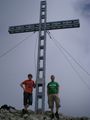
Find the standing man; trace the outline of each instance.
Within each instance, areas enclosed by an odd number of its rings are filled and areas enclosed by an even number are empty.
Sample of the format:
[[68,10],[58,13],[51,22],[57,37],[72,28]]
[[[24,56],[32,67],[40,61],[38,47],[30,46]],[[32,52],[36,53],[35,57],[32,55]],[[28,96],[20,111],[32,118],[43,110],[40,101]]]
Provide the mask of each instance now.
[[32,95],[33,89],[34,88],[36,87],[35,82],[31,79],[33,78],[32,74],[28,74],[28,79],[23,81],[20,85],[23,89],[24,93],[23,91],[23,97],[24,111],[22,112],[29,112],[27,110],[30,105],[32,105],[33,99],[33,95],[32,97],[33,93]]
[[51,117],[52,118],[54,118],[54,110],[53,112],[54,106],[54,101],[55,103],[56,109],[56,113],[55,114],[56,118],[60,119],[59,118],[59,116],[58,112],[60,105],[60,100],[58,95],[59,91],[59,85],[56,81],[55,83],[55,76],[53,75],[51,75],[51,82],[48,83],[47,88],[48,101],[49,107],[51,110],[51,114],[52,112]]

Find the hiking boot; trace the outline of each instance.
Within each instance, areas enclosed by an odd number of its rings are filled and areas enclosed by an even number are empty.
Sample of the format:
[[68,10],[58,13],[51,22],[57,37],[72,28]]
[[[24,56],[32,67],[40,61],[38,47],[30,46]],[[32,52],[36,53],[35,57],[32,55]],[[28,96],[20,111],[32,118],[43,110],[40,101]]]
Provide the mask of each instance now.
[[22,114],[28,114],[28,111],[24,109],[22,109]]
[[54,113],[52,113],[50,117],[51,117],[52,120],[54,117]]
[[57,119],[59,119],[59,115],[57,111],[55,114],[55,115]]

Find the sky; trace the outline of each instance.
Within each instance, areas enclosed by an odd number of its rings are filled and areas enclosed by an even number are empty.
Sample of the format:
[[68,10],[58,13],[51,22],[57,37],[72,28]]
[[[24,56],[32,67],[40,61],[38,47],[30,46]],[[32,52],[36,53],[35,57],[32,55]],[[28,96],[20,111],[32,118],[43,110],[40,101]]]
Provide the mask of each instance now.
[[[53,0],[47,0],[47,22],[53,21],[70,20],[75,19],[79,19],[80,23],[80,28],[62,29],[49,31],[54,41],[47,35],[47,39],[46,62],[46,86],[50,80],[50,74],[54,74],[56,79],[55,80],[59,83],[60,87],[60,93],[59,93],[61,104],[60,112],[66,115],[75,116],[90,116],[90,39],[90,32],[89,34],[90,28],[90,0]],[[27,79],[27,74],[32,72],[34,81],[36,78],[36,70],[37,56],[38,36],[38,32],[34,33],[31,32],[18,34],[9,34],[8,32],[9,26],[12,26],[30,24],[39,23],[40,0],[0,0],[0,106],[4,104],[13,106],[18,109],[23,109],[23,91],[20,86],[20,84],[23,80]],[[49,109],[47,102],[47,96],[46,94],[45,105],[47,110]],[[33,100],[33,104],[30,109],[34,110],[35,102],[35,98]],[[35,95],[35,89],[33,93],[33,99]]]

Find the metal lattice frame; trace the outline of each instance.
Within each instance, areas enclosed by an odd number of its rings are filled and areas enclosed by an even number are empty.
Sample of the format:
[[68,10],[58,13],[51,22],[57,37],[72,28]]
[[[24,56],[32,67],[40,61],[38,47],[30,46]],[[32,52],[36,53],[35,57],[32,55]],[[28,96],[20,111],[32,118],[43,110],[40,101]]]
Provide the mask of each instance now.
[[[39,30],[39,34],[38,49],[37,64],[37,68],[36,83],[36,92],[35,111],[37,112],[41,111],[44,112],[45,108],[45,102],[44,104],[45,100],[45,74],[46,58],[46,1],[41,1],[40,8],[40,17]],[[42,27],[44,27],[42,31],[41,27],[42,23],[44,26]]]

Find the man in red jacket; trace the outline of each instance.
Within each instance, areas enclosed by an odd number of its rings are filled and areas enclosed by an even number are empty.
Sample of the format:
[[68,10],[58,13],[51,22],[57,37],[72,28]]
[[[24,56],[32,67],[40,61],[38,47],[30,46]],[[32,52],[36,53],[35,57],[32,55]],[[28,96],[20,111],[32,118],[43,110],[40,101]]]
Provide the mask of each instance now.
[[32,74],[28,74],[28,79],[23,81],[20,85],[23,89],[24,93],[23,91],[23,98],[24,110],[27,111],[27,109],[31,104],[32,106],[33,99],[33,95],[32,97],[33,93],[32,95],[33,91],[33,87],[34,89],[36,87],[35,82],[31,79],[33,78]]

